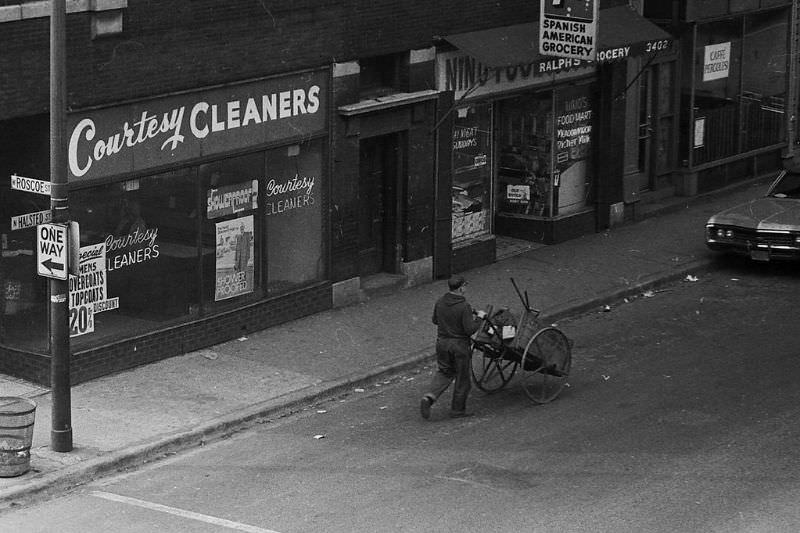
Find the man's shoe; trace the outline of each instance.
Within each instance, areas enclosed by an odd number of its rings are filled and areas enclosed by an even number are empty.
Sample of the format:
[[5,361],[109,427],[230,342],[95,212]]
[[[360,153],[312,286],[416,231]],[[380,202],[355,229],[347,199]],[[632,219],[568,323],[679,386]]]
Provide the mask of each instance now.
[[451,411],[450,414],[450,418],[462,418],[474,416],[474,413],[470,412],[462,411]]
[[430,418],[431,410],[431,406],[433,402],[428,396],[424,396],[420,402],[420,413],[422,417],[426,420]]

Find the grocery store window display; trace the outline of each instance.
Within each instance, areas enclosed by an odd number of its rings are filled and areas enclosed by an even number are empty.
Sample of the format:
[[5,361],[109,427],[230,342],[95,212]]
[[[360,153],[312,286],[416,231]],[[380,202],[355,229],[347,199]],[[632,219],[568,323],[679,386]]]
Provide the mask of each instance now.
[[491,228],[490,205],[492,159],[491,154],[491,131],[492,107],[490,103],[483,103],[457,108],[454,124],[452,156],[453,160],[452,201],[452,240],[455,243],[464,241],[490,233]]
[[497,132],[498,162],[497,185],[497,208],[499,213],[529,215],[543,217],[552,216],[551,171],[553,127],[553,112],[552,91],[539,94],[524,95],[504,100],[498,103],[498,123]]

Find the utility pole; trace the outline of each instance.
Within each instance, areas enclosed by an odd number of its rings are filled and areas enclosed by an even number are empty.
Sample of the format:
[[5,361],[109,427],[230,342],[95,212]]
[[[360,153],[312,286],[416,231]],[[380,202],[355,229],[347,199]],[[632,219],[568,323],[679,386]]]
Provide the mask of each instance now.
[[[66,51],[66,0],[51,0],[50,63],[50,158],[52,223],[63,224],[69,223],[67,170],[65,135]],[[73,450],[71,416],[70,351],[68,321],[69,317],[68,296],[68,280],[54,279],[49,280],[49,314],[50,334],[52,415],[51,450],[58,452],[69,452]]]

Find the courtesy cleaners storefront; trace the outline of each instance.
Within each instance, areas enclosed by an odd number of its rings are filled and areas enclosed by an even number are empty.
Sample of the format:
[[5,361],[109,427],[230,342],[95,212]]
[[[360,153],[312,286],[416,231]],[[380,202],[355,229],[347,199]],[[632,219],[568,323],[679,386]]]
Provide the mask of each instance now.
[[[67,129],[71,219],[80,223],[80,275],[70,278],[70,332],[76,372],[81,373],[83,356],[87,365],[102,364],[103,352],[127,351],[130,360],[120,362],[122,367],[181,353],[204,336],[232,337],[239,331],[267,327],[270,315],[272,322],[330,307],[330,292],[324,216],[328,193],[327,159],[328,68],[178,94],[128,104],[75,112],[69,116]],[[44,299],[33,298],[23,306],[4,306],[4,323],[2,345],[30,353],[31,360],[47,352],[47,329],[26,318],[44,314]],[[43,286],[34,269],[20,268],[5,275],[21,277],[19,285]],[[118,347],[136,341],[134,353]],[[174,346],[156,340],[169,334]]]

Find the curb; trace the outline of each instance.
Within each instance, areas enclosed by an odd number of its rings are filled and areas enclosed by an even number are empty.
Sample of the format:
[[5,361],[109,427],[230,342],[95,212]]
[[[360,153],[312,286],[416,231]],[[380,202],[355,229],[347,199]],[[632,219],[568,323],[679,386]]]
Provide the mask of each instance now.
[[707,270],[713,262],[713,258],[707,258],[687,262],[666,273],[657,274],[648,276],[633,284],[603,293],[578,303],[567,304],[551,308],[542,313],[540,318],[545,321],[552,322],[567,318],[576,318],[604,305],[608,305],[614,302],[638,295],[647,290],[676,281],[691,273]]
[[[100,477],[145,464],[190,448],[217,441],[257,424],[291,415],[317,403],[350,393],[355,388],[385,379],[434,361],[434,345],[370,370],[356,373],[295,391],[216,418],[193,428],[169,434],[66,467],[32,479],[12,488],[0,491],[0,510],[66,491]],[[665,274],[651,275],[634,284],[600,294],[585,301],[554,307],[541,314],[542,319],[548,322],[577,317],[597,308],[641,293],[649,289],[675,281],[689,273],[704,270],[710,265],[711,259],[690,261]]]
[[311,405],[350,393],[354,389],[417,367],[422,364],[433,360],[433,344],[431,347],[410,354],[393,362],[379,366],[368,371],[355,373],[341,378],[306,387],[213,419],[193,428],[168,434],[112,452],[32,478],[17,486],[0,491],[0,510],[56,494],[62,494],[67,490],[104,476],[142,465],[196,446],[202,446],[225,438],[235,433],[276,418],[282,418],[301,411]]

